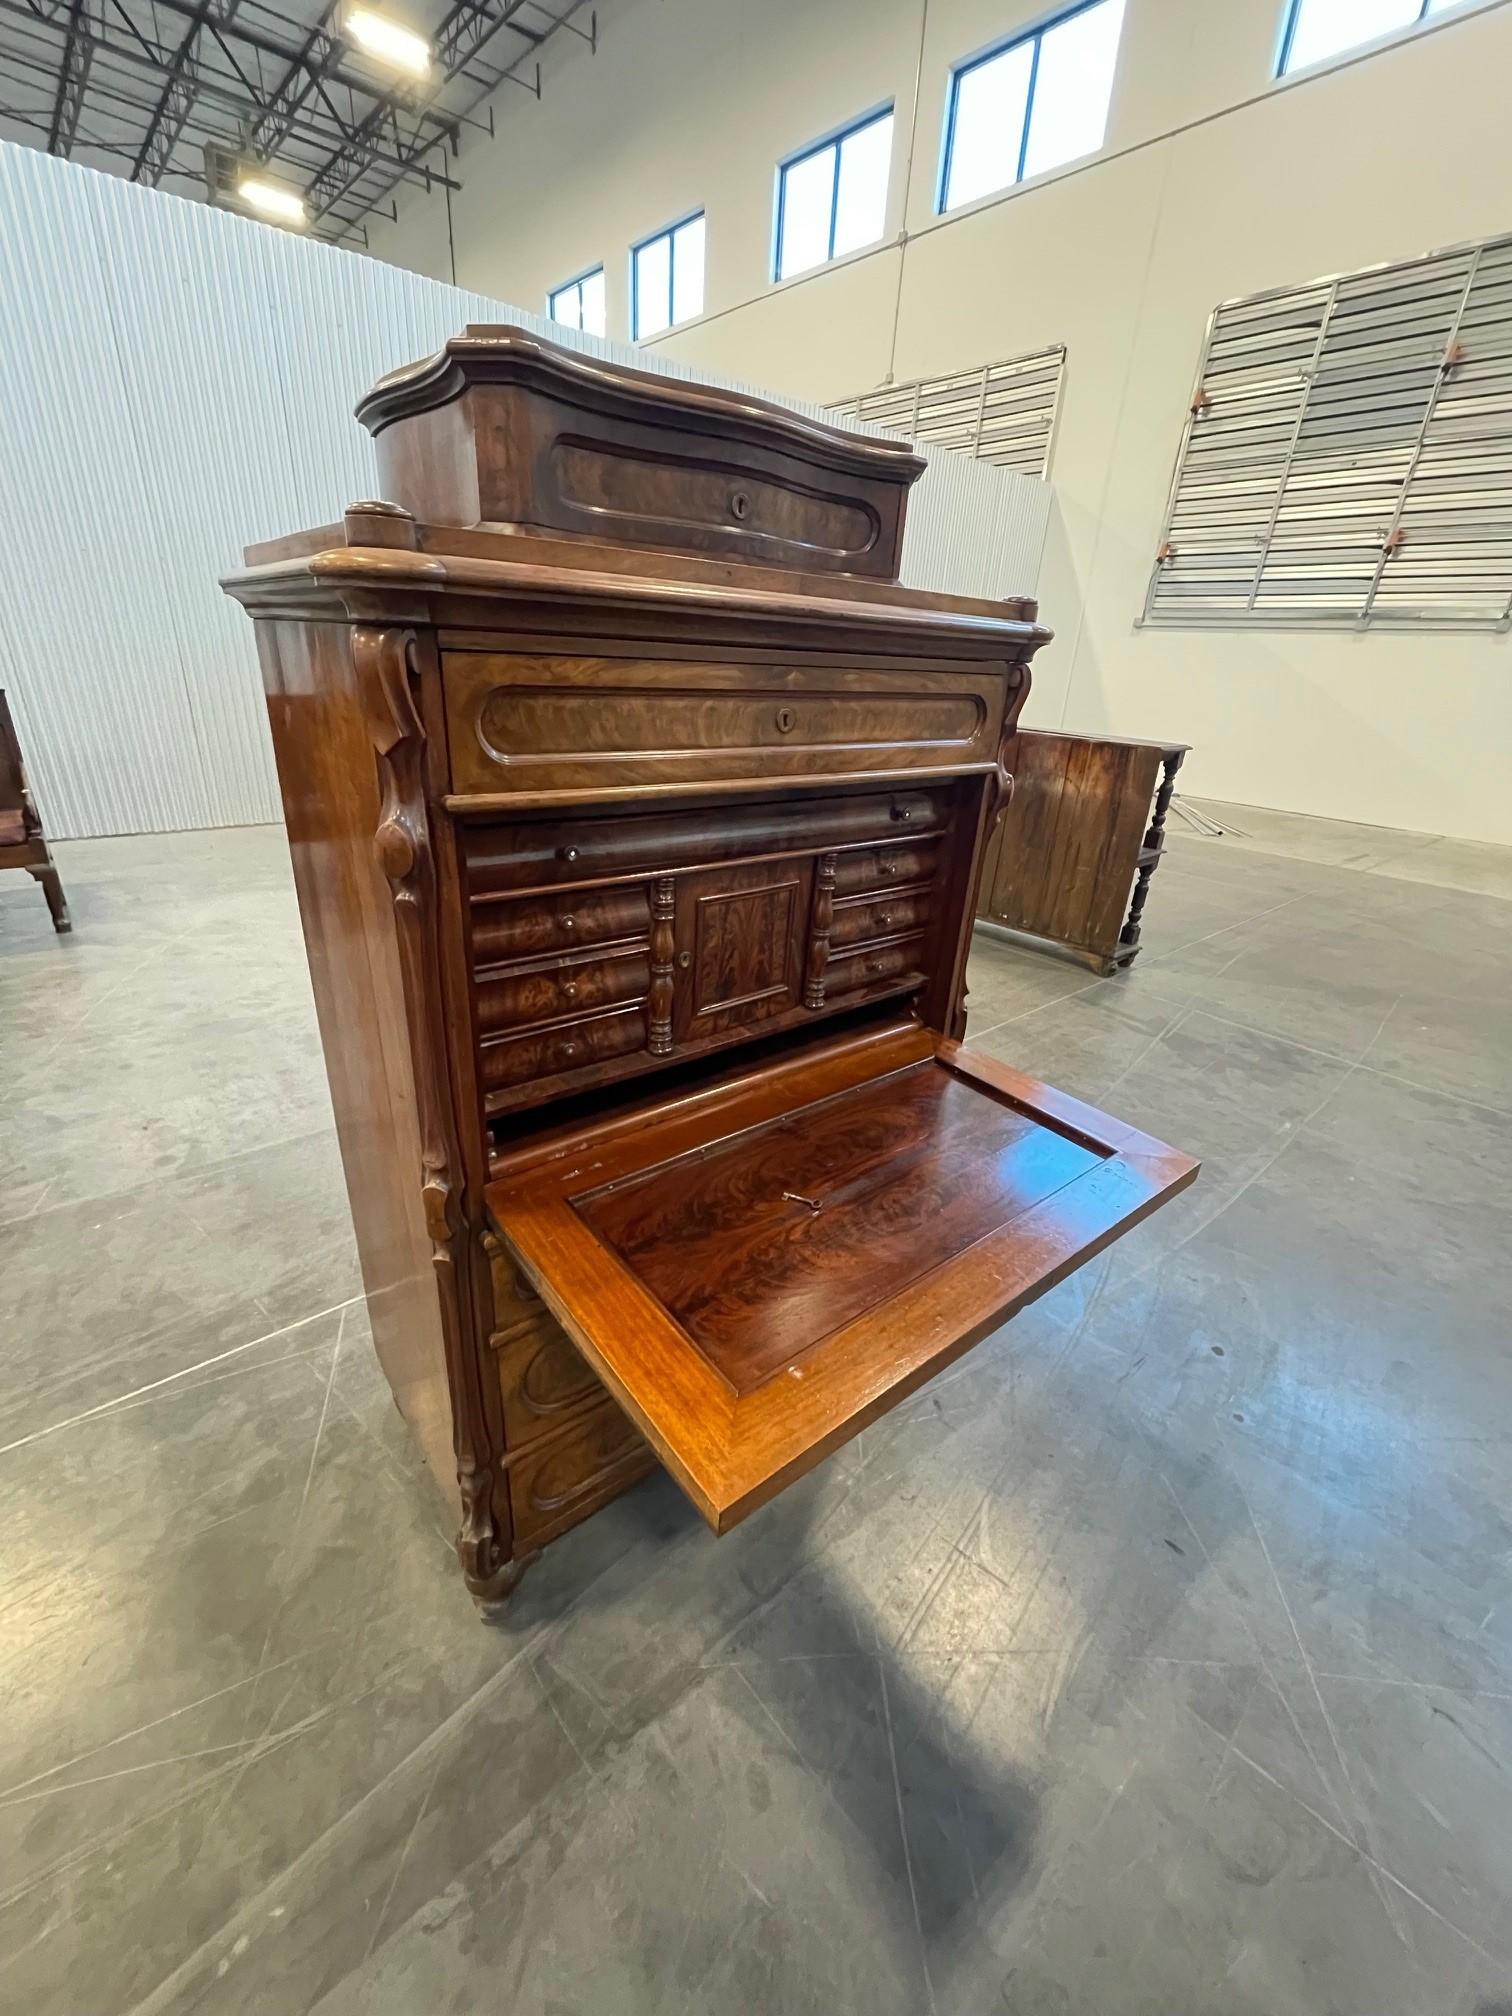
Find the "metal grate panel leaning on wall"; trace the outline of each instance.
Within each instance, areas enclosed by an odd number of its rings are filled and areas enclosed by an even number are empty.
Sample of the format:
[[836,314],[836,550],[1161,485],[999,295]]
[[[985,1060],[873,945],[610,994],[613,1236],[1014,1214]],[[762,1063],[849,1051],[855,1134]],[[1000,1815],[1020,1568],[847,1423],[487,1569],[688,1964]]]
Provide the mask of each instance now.
[[1047,474],[1066,350],[1060,346],[949,375],[886,386],[827,408],[828,416],[838,421],[858,420],[927,445],[948,448],[1038,479]]
[[1505,629],[1512,620],[1512,236],[1221,305],[1210,320],[1143,612],[1146,623],[1216,627],[1234,623],[1309,626],[1381,624]]

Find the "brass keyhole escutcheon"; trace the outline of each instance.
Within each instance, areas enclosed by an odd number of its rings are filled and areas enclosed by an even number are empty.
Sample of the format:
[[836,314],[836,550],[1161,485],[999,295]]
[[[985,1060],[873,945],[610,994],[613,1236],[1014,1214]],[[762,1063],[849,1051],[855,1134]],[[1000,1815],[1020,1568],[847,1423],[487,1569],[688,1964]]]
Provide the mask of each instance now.
[[791,732],[796,724],[797,717],[795,709],[788,705],[784,705],[779,707],[776,713],[776,724],[780,732],[785,734]]
[[750,511],[750,496],[745,491],[737,489],[730,496],[729,507],[732,517],[738,521],[745,521]]
[[676,963],[680,970],[687,970],[691,963],[691,952],[685,949],[678,953]]

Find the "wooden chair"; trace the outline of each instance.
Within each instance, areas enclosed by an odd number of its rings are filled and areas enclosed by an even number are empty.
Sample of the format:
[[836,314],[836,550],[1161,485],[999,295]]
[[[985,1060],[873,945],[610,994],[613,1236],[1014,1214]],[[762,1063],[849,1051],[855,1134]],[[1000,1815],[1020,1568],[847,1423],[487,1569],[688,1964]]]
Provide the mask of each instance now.
[[42,823],[28,789],[20,746],[4,690],[0,688],[0,869],[25,869],[41,884],[57,933],[70,933],[72,925],[61,881],[49,849]]

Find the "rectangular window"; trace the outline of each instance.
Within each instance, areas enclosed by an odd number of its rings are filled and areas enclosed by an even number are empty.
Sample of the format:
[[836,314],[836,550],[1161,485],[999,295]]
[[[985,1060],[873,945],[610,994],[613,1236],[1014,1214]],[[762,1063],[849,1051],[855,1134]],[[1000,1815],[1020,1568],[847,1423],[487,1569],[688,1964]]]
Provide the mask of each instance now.
[[571,328],[603,337],[606,330],[605,281],[604,268],[598,267],[552,291],[548,298],[548,313],[551,319]]
[[779,166],[775,279],[783,280],[879,240],[884,232],[894,122],[891,106]]
[[1419,24],[1463,4],[1465,0],[1290,0],[1277,74],[1291,74]]
[[1380,624],[1506,628],[1512,615],[1512,237],[1222,304],[1212,317],[1147,591],[1145,622],[1196,626]]
[[632,249],[632,336],[637,340],[648,338],[702,314],[704,300],[705,218],[702,212],[641,242]]
[[1103,145],[1126,0],[1093,0],[1023,37],[960,66],[952,75],[938,209],[946,212],[1098,150]]

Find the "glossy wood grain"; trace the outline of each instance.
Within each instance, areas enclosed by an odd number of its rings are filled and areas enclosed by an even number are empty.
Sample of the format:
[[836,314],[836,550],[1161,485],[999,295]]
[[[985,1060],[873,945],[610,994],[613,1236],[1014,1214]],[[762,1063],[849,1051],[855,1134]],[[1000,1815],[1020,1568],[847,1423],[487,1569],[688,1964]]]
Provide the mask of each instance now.
[[364,406],[395,501],[354,504],[341,525],[260,548],[228,586],[256,617],[304,925],[382,1363],[458,1513],[457,1548],[469,1589],[488,1610],[540,1549],[664,1460],[718,1530],[734,1523],[1190,1178],[1194,1165],[1129,1130],[960,1052],[965,963],[984,852],[1006,795],[1006,748],[1044,632],[1030,602],[987,603],[900,588],[894,566],[915,459],[905,446],[815,425],[742,396],[566,355],[517,331],[478,331],[382,383]]
[[1100,971],[1111,972],[1131,961],[1138,949],[1139,921],[1162,844],[1165,814],[1184,746],[1020,729],[1006,758],[1014,774],[1014,791],[983,880],[982,917],[1003,927],[1069,948]]
[[1008,690],[1006,667],[972,673],[921,664],[916,668],[595,657],[450,652],[442,658],[449,707],[454,791],[491,793],[580,786],[587,789],[743,777],[798,777],[985,763],[995,757]]
[[906,492],[924,466],[904,443],[838,429],[752,396],[669,380],[562,349],[514,325],[472,327],[434,357],[383,379],[359,406],[357,415],[374,433],[387,494],[435,524],[532,526],[642,547],[711,553],[895,580]]
[[642,1000],[648,996],[651,983],[650,952],[634,949],[609,955],[586,952],[569,955],[553,955],[508,969],[493,968],[479,975],[476,993],[478,1031],[484,1037],[516,1027],[580,1014],[606,1006]]
[[[721,861],[863,847],[874,841],[945,830],[952,816],[954,795],[947,785],[926,789],[904,788],[884,793],[802,795],[779,801],[606,816],[585,811],[573,818],[497,822],[466,829],[462,842],[472,900],[476,906],[511,892],[642,876],[659,871],[702,868]],[[856,878],[890,879],[890,856],[887,869],[870,863],[856,871]],[[837,865],[836,889],[850,883],[851,871],[843,858]]]
[[641,883],[548,895],[474,910],[470,920],[470,940],[475,960],[482,966],[554,951],[568,952],[587,947],[627,942],[649,946],[650,919],[649,884]]
[[489,1186],[489,1213],[544,1298],[716,1530],[724,1530],[1196,1177],[1192,1159],[1039,1083],[918,1030],[831,1047],[824,1055],[758,1074],[715,1105],[674,1110],[659,1124],[584,1136]]

